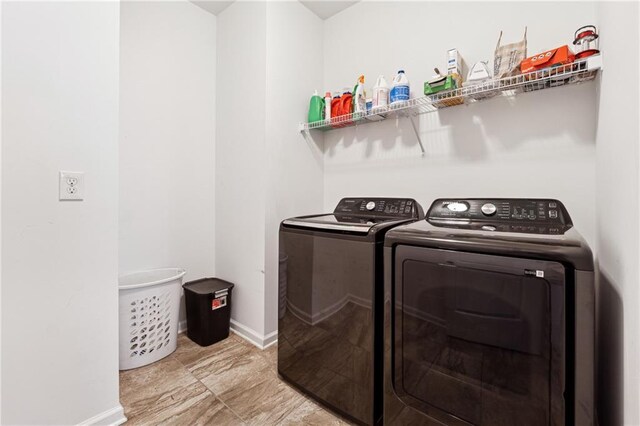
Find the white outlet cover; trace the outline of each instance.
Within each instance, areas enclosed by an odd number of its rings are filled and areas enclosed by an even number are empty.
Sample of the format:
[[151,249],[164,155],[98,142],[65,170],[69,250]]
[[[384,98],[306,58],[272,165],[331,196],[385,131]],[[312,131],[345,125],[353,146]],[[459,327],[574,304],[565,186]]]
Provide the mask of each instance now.
[[69,201],[67,200],[80,201],[84,199],[84,172],[79,172],[59,171],[59,200],[62,201]]

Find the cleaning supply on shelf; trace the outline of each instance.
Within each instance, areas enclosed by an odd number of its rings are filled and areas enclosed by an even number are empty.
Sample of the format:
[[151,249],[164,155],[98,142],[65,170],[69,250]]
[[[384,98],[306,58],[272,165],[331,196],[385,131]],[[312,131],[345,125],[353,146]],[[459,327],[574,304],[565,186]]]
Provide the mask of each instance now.
[[466,87],[483,83],[491,79],[491,74],[488,65],[488,61],[479,61],[472,66],[467,75],[466,83],[462,84]]
[[526,58],[527,44],[527,28],[525,27],[523,39],[517,42],[504,45],[501,45],[502,31],[500,33],[494,55],[494,77],[498,79],[519,74],[519,67],[521,62]]
[[467,73],[467,68],[466,63],[460,54],[459,50],[455,48],[448,50],[447,55],[447,75],[452,75],[456,83],[456,87],[462,87],[463,78]]
[[331,119],[332,113],[331,115],[332,105],[332,97],[330,92],[326,92],[325,94],[324,103],[325,108],[324,119],[325,120],[329,121]]
[[463,76],[467,71],[466,67],[466,63],[460,54],[459,50],[456,48],[447,50],[447,74],[457,74]]
[[364,84],[365,80],[364,75],[360,75],[356,84],[354,88],[353,95],[353,113],[366,113],[366,100],[364,88]]
[[311,98],[309,107],[308,118],[308,122],[310,123],[323,120],[324,100],[323,98],[319,96],[317,90],[316,90]]
[[442,91],[455,89],[457,87],[456,82],[453,75],[442,75],[438,69],[439,68],[434,68],[435,74],[432,79],[424,83],[424,95],[431,95]]
[[333,97],[331,101],[331,118],[334,119],[340,115],[341,115],[340,106],[340,92],[335,92],[333,93]]
[[374,110],[374,102],[372,98],[368,98],[366,101],[366,114],[365,118],[370,121],[379,121],[385,119],[384,114],[379,113],[382,112],[384,107],[376,108]]
[[353,103],[353,96],[349,88],[344,88],[342,96],[340,98],[340,106],[339,115],[346,115],[352,113]]
[[521,62],[520,67],[522,74],[540,70],[545,68],[556,67],[571,63],[575,60],[575,56],[569,48],[567,44],[554,49],[544,52],[525,59]]
[[475,93],[469,92],[467,95],[468,98],[478,100],[487,99],[497,95],[500,92],[496,90],[489,90],[492,79],[491,71],[488,64],[488,61],[479,61],[474,64],[468,72],[466,80],[463,84],[463,87],[480,86],[486,83],[480,93]]
[[377,80],[375,85],[373,89],[373,109],[379,109],[383,108],[387,106],[389,102],[389,87],[383,75],[380,75]]
[[408,101],[410,97],[410,86],[409,81],[405,74],[404,70],[399,70],[398,73],[394,79],[390,93],[390,101],[391,105],[403,102]]
[[340,98],[340,115],[339,119],[340,121],[339,125],[342,126],[351,125],[352,121],[350,116],[353,110],[353,96],[349,88],[344,88],[342,96]]

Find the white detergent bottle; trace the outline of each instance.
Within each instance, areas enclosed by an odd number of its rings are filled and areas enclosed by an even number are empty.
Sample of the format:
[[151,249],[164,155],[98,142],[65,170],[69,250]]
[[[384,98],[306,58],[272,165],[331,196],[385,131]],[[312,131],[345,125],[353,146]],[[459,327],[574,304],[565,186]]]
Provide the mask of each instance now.
[[325,120],[330,121],[331,117],[331,111],[332,97],[330,92],[326,92],[325,95],[324,101],[325,105],[325,111],[324,118]]
[[399,70],[396,76],[393,81],[392,88],[390,92],[390,101],[392,105],[395,104],[408,101],[410,97],[410,83],[403,70]]
[[389,87],[383,75],[380,75],[377,80],[375,85],[373,89],[373,95],[372,106],[373,108],[386,107],[389,102]]

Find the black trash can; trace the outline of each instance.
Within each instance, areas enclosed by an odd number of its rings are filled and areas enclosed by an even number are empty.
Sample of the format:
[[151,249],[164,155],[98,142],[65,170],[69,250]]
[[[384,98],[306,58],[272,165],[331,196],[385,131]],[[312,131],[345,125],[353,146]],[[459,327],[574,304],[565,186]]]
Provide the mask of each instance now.
[[229,333],[231,306],[233,283],[215,278],[205,278],[188,282],[183,285],[184,290],[187,320],[187,334],[190,339],[202,346],[208,346],[227,338]]

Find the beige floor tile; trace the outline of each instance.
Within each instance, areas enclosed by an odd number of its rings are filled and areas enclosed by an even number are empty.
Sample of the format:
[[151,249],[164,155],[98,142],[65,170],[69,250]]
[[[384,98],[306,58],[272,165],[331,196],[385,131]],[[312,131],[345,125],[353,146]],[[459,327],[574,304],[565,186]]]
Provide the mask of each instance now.
[[234,346],[239,345],[243,348],[248,348],[248,343],[236,335],[231,332],[228,338],[207,347],[202,347],[187,337],[186,333],[179,334],[177,348],[173,355],[178,360],[189,369],[206,358]]
[[277,343],[276,343],[261,351],[262,356],[266,359],[269,364],[270,365],[275,369],[277,369]]
[[199,382],[180,363],[170,356],[148,366],[126,371],[120,373],[120,397],[124,404],[126,411],[134,416],[152,406],[164,396],[176,394],[188,386]]
[[160,424],[183,425],[215,424],[226,425],[238,425],[243,423],[235,414],[225,406],[179,362],[172,355],[151,365],[132,370],[125,371],[120,373],[120,395],[128,420],[127,425],[156,425]]
[[262,351],[236,335],[232,334],[223,341],[208,347],[200,347],[183,334],[178,338],[178,349],[170,356],[149,366],[120,373],[120,395],[128,420],[127,425],[247,425],[345,425],[344,420],[335,416],[291,387],[277,376],[277,345],[272,346]]
[[331,425],[350,425],[348,423],[335,416],[311,400],[308,400],[293,410],[290,414],[286,416],[280,424],[281,426],[298,425],[318,426]]
[[260,354],[260,350],[254,347],[248,347],[241,345],[236,345],[223,348],[218,352],[203,359],[199,362],[191,367],[192,374],[213,392],[217,397],[230,389],[245,385],[256,380],[264,371],[269,369],[269,365],[266,359]]
[[278,378],[273,370],[268,365],[252,379],[223,393],[218,395],[220,399],[245,421],[249,424],[256,425],[277,425],[292,411],[304,402],[304,398],[301,394],[294,390]]
[[225,426],[244,425],[245,423],[220,401],[207,391],[208,395],[206,398],[202,399],[187,409],[168,418],[164,421],[153,424],[164,425],[170,425],[181,426],[185,425],[194,426],[214,425],[219,426]]
[[243,422],[209,392],[199,381],[173,392],[164,394],[157,399],[147,400],[145,404],[139,404],[130,409],[125,408],[125,414],[128,419],[127,425],[184,425],[205,424],[214,417],[224,420],[225,424],[239,424]]

